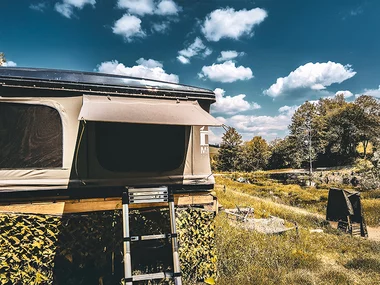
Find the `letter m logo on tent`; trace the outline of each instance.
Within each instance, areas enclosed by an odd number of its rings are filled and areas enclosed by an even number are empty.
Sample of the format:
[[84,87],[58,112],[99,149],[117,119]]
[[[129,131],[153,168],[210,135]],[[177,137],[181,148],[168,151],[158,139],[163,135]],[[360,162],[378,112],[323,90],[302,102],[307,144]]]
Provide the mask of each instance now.
[[208,138],[208,130],[205,130],[205,126],[204,125],[201,129],[200,127],[200,138],[201,154],[207,154],[209,153]]

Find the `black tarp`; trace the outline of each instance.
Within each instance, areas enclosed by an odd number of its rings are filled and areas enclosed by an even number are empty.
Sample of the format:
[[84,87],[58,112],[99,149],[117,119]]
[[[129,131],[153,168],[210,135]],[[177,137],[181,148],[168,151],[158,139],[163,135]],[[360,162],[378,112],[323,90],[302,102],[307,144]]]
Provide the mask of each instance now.
[[342,189],[331,188],[329,192],[328,198],[328,202],[326,214],[326,220],[333,221],[344,221],[354,223],[361,223],[361,236],[367,236],[367,231],[364,219],[363,214],[360,197],[360,193],[353,191],[349,191]]

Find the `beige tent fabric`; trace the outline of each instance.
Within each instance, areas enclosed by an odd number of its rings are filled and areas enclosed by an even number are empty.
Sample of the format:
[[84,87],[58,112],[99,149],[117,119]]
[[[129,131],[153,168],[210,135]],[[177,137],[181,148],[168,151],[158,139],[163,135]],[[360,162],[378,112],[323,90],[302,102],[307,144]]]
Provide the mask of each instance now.
[[197,101],[154,99],[128,98],[122,97],[89,96],[83,95],[83,105],[79,115],[79,120],[113,122],[135,123],[142,124],[184,125],[193,126],[221,126],[222,124],[201,108]]

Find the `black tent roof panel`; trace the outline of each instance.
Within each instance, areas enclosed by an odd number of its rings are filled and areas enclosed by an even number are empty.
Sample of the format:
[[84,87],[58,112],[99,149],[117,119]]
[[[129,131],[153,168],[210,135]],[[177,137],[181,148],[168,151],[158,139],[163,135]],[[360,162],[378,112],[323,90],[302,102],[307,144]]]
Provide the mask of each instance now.
[[70,91],[78,91],[95,94],[108,93],[128,94],[137,95],[144,93],[144,95],[171,96],[185,97],[203,99],[215,100],[215,95],[212,90],[185,85],[155,80],[120,75],[91,72],[85,72],[64,70],[14,67],[0,67],[0,86],[5,87],[36,88],[34,89],[50,89]]

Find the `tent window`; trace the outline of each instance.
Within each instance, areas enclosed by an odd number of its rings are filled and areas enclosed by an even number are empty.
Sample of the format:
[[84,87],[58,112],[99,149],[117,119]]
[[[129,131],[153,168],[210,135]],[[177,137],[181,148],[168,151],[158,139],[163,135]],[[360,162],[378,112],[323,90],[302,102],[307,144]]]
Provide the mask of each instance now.
[[63,139],[62,124],[59,112],[53,108],[43,105],[38,105],[24,104],[0,102],[0,169],[14,169],[37,168],[51,168],[62,167],[63,147]]
[[103,168],[108,170],[118,172],[129,172],[131,171],[144,172],[167,171],[177,169],[184,161],[186,145],[185,141],[186,133],[191,128],[184,126],[162,125],[139,124],[119,123],[95,122],[96,142],[96,150],[98,159]]

